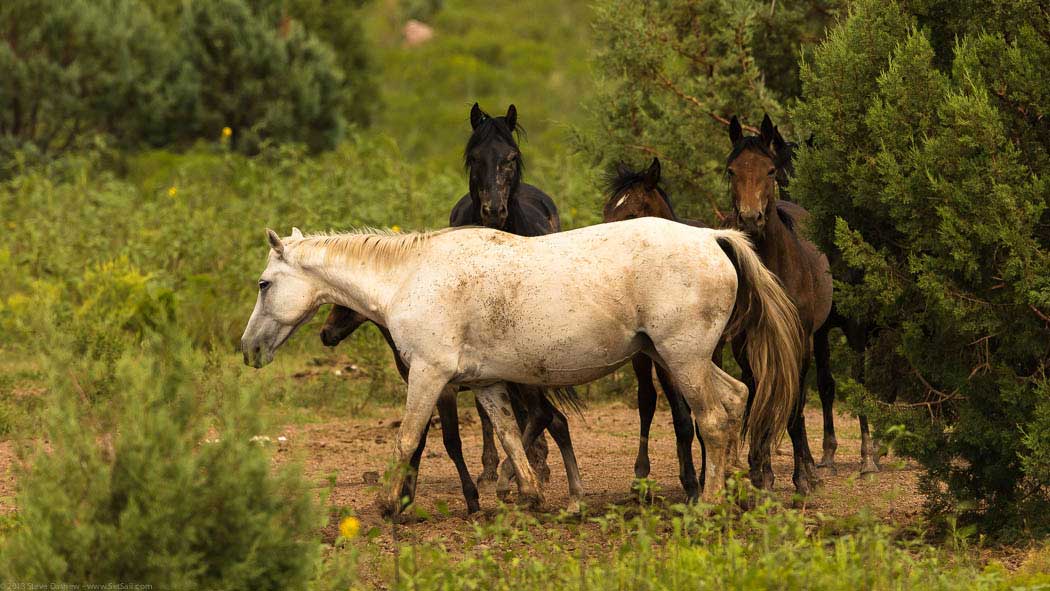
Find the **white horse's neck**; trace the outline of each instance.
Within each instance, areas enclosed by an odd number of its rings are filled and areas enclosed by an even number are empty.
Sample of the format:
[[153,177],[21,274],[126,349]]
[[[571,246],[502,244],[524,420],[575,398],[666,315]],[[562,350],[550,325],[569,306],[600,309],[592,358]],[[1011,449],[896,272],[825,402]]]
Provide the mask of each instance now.
[[[300,245],[308,248],[300,257],[300,266],[316,283],[321,303],[338,304],[352,309],[386,327],[390,303],[407,277],[414,273],[419,263],[424,240],[411,241],[409,236],[392,236],[362,234],[324,239],[308,238]],[[381,248],[384,242],[409,240],[410,244],[404,248]],[[366,244],[361,245],[351,244],[348,249],[347,242],[356,240]]]

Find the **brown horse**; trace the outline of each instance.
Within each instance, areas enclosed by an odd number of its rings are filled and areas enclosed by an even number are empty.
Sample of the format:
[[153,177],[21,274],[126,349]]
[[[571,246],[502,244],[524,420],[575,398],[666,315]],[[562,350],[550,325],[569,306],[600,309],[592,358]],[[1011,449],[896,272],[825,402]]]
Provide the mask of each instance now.
[[[786,150],[768,115],[763,119],[759,136],[745,136],[738,119],[734,116],[728,130],[733,149],[727,159],[726,170],[733,202],[733,213],[728,223],[749,234],[762,261],[780,280],[797,307],[804,332],[804,354],[797,399],[788,430],[793,445],[794,463],[793,481],[798,493],[806,494],[820,482],[807,440],[804,417],[804,379],[810,360],[815,357],[818,374],[818,387],[822,392],[835,386],[830,367],[828,339],[829,317],[832,305],[832,282],[827,258],[809,241],[801,237],[794,229],[798,217],[809,217],[803,208],[793,204],[778,204],[777,177],[777,152]],[[763,488],[772,488],[773,474],[770,463],[770,442],[775,434],[770,434],[762,445],[752,447],[749,452],[750,475],[753,484]],[[744,381],[752,390],[754,381],[743,345],[746,335],[733,340],[734,354],[743,372]]]
[[[648,447],[650,431],[656,408],[657,395],[653,379],[654,369],[671,409],[675,432],[680,471],[680,480],[688,498],[692,501],[698,497],[699,487],[691,449],[694,431],[689,408],[664,368],[654,364],[648,356],[640,354],[631,359],[636,378],[640,425],[639,447],[634,468],[636,479],[646,478],[651,471]],[[659,217],[697,227],[708,227],[700,221],[678,219],[667,193],[660,187],[661,164],[655,157],[647,169],[635,172],[621,162],[607,178],[607,199],[603,209],[603,222],[614,222],[643,217]]]

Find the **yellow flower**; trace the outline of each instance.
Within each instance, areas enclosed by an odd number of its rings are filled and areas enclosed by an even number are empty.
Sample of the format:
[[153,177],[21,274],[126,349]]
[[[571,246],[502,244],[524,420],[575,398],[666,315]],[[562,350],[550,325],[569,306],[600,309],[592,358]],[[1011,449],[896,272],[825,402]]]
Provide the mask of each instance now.
[[222,137],[225,138],[229,138],[232,134],[232,129],[227,126],[222,128]]
[[177,194],[177,187],[175,186],[171,186],[168,190],[168,196],[171,198],[175,198]]
[[400,233],[401,231],[401,229],[399,225],[395,225],[391,226],[391,231],[395,233]]
[[342,537],[348,539],[353,539],[358,535],[360,528],[360,522],[356,517],[350,516],[342,520],[339,525],[339,532]]

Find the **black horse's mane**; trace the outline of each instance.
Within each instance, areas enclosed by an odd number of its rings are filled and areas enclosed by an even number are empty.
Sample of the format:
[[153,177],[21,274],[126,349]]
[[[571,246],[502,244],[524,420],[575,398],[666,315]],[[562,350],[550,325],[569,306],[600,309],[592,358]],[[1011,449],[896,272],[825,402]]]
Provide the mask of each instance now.
[[463,156],[465,169],[470,169],[470,154],[477,148],[498,139],[503,141],[519,152],[517,160],[519,164],[519,170],[524,170],[524,162],[514,133],[519,133],[523,138],[526,134],[524,128],[517,123],[512,130],[507,123],[505,116],[493,117],[482,111],[482,118],[468,140]]
[[[616,197],[631,187],[637,184],[644,183],[647,170],[632,171],[625,166],[618,166],[614,165],[606,173],[604,180],[608,197],[607,201]],[[665,191],[657,184],[655,188],[667,205],[672,214],[677,218],[671,200]]]

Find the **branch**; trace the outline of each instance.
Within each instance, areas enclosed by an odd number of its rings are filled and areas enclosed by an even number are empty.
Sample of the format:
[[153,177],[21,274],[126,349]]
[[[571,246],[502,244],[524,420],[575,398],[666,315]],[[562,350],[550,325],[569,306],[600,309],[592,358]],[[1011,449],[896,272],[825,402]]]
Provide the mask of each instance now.
[[[696,106],[704,114],[716,121],[727,127],[730,125],[730,120],[707,109],[697,97],[687,94],[679,88],[669,79],[661,73],[657,72],[653,74],[662,86],[676,94],[680,98]],[[757,134],[761,132],[758,129],[749,125],[744,125],[743,128]]]

